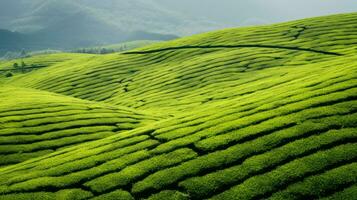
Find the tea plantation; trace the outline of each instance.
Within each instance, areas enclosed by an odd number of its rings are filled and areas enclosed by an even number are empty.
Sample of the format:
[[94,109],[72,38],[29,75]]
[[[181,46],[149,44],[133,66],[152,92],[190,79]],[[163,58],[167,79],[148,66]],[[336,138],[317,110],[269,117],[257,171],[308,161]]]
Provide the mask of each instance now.
[[314,18],[272,25],[222,30],[151,45],[125,52],[105,55],[57,54],[28,58],[28,62],[43,64],[41,68],[0,78],[0,199],[9,200],[67,199],[120,200],[142,199],[157,200],[216,199],[228,200],[241,199],[357,199],[357,13]]

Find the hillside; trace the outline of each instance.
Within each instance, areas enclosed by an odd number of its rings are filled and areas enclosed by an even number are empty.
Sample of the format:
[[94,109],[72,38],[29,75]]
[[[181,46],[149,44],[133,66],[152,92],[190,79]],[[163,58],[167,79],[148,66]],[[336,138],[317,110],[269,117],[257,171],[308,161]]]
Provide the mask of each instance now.
[[56,54],[50,56],[37,57],[32,62],[49,64],[39,69],[0,78],[0,199],[184,199],[355,199],[357,190],[357,13],[353,13],[307,19],[272,25],[229,29],[197,35],[163,43],[157,43],[127,52],[106,55]]
[[133,41],[120,43],[108,45],[100,46],[96,46],[85,48],[79,48],[71,51],[73,52],[77,52],[93,54],[106,54],[118,52],[122,52],[127,51],[146,46],[159,42],[163,42],[162,41],[152,40],[136,40],[138,41]]

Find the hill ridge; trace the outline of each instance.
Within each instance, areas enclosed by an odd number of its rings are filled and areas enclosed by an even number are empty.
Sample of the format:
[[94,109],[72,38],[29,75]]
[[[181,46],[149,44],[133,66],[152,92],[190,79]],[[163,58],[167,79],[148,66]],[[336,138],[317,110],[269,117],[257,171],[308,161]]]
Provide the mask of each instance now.
[[313,49],[296,47],[290,46],[284,46],[264,45],[244,44],[240,45],[218,45],[198,46],[183,46],[169,47],[162,49],[157,49],[142,51],[132,51],[122,53],[124,54],[142,54],[155,53],[165,51],[175,50],[190,49],[223,49],[242,48],[264,48],[283,49],[301,51],[305,51],[330,55],[340,56],[344,55],[343,54],[325,51]]

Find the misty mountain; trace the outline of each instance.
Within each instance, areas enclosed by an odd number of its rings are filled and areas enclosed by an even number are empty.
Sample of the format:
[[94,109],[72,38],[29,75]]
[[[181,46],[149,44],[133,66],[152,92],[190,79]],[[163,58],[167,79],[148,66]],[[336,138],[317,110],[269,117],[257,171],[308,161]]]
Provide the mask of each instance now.
[[233,0],[179,0],[100,0],[15,0],[0,0],[0,28],[25,33],[39,31],[66,19],[70,20],[77,16],[90,16],[94,19],[93,24],[105,24],[127,32],[134,31],[142,31],[158,33],[181,35],[187,35],[230,26],[251,25],[277,22],[316,16],[326,15],[345,12],[353,12],[357,11],[357,5],[355,0],[302,0],[298,1],[294,0],[258,0],[241,1]]
[[0,29],[0,45],[1,43],[0,50],[0,56],[8,51],[14,51],[18,49],[19,47],[21,50],[22,46],[26,43],[25,37],[24,35],[19,33],[13,32],[6,30]]
[[[25,39],[4,41],[4,38],[0,38],[0,48],[4,50],[6,41],[6,46],[10,45],[12,49],[16,48],[20,43],[26,44],[22,48],[36,49],[49,48],[64,49],[107,44],[135,40],[165,40],[177,38],[176,34],[185,34],[185,28],[180,29],[179,26],[188,27],[189,20],[186,21],[184,16],[163,8],[151,1],[135,0],[131,1],[123,0],[105,0],[101,1],[81,0],[33,0],[29,1],[23,0],[14,1],[10,0],[2,0],[0,3],[0,28],[14,31],[18,34],[21,33]],[[192,22],[192,27],[199,27],[199,26]],[[11,45],[11,41],[16,42]],[[36,44],[32,47],[30,44]]]
[[[91,0],[33,0],[29,1],[23,0],[19,0],[15,2],[12,0],[2,0],[0,3],[0,28],[26,33],[38,31],[65,21],[69,21],[73,20],[77,17],[83,18],[86,23],[90,22],[94,24],[98,24],[112,27],[116,29],[124,30],[128,32],[133,31],[142,31],[169,34],[187,35],[212,29],[219,26],[213,22],[207,21],[198,17],[187,17],[184,12],[178,12],[168,6],[165,6],[155,0],[103,0],[99,1]],[[92,21],[87,21],[90,16]],[[73,28],[75,24],[67,28]]]

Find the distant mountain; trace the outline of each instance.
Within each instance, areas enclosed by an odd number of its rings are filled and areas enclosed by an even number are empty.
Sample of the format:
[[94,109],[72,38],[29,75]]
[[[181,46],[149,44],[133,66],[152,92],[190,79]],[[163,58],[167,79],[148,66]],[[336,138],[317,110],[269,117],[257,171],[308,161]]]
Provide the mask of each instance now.
[[46,46],[51,46],[52,48],[59,46],[66,48],[82,47],[96,45],[108,44],[136,40],[168,40],[176,38],[178,36],[172,35],[155,33],[144,31],[128,31],[100,20],[93,16],[83,12],[79,12],[62,19],[56,23],[48,26],[47,27],[33,33],[28,34],[37,41],[43,40],[46,41]]
[[28,47],[29,44],[28,43],[29,41],[27,36],[23,34],[16,32],[12,32],[7,30],[1,29],[0,30],[0,56],[4,54],[8,51],[17,51],[22,49]]
[[207,31],[218,27],[215,23],[200,19],[186,16],[186,13],[174,11],[168,7],[163,5],[155,0],[103,0],[99,1],[93,0],[33,0],[29,1],[23,0],[19,0],[14,3],[13,0],[2,0],[0,3],[0,12],[8,8],[6,12],[0,14],[0,19],[12,19],[5,22],[0,22],[0,27],[6,29],[22,32],[33,32],[41,30],[59,23],[64,20],[69,20],[79,16],[86,18],[91,15],[93,24],[104,24],[127,31],[142,31],[169,34],[185,35],[205,31],[201,28],[205,26]]
[[[47,48],[56,48],[65,49],[122,42],[134,40],[166,40],[175,38],[180,35],[192,34],[196,28],[204,26],[211,27],[208,22],[194,21],[188,19],[182,14],[171,11],[150,0],[104,0],[100,1],[88,0],[30,0],[32,1],[20,0],[16,1],[10,0],[2,0],[0,3],[0,28],[17,32],[23,34],[27,41],[33,44],[21,47],[24,48],[36,49]],[[11,46],[10,50],[22,42],[12,42],[6,41]],[[0,46],[4,46],[2,40],[0,38]]]
[[[27,34],[0,29],[0,57],[9,52],[18,52],[22,50],[32,51],[48,49],[68,50],[83,47],[89,47],[94,45],[113,44],[119,42],[125,41],[148,40],[168,40],[178,38],[174,35],[151,33],[149,32],[139,31],[128,33],[113,29],[104,26],[101,28],[97,29],[92,25],[90,23],[86,24],[79,23],[74,29],[61,29],[61,26],[54,26],[31,34]],[[83,32],[89,33],[83,36]],[[111,32],[115,34],[108,34]]]

